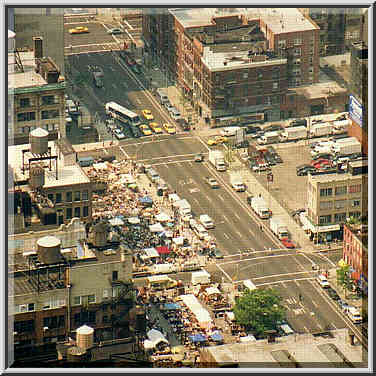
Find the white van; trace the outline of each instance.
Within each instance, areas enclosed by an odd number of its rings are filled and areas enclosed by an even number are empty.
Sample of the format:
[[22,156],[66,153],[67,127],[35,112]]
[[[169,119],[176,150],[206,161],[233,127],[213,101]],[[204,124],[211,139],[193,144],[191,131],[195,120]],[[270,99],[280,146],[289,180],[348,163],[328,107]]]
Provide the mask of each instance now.
[[220,134],[223,136],[235,136],[235,135],[237,131],[238,130],[242,128],[235,126],[231,127],[226,127],[220,130]]
[[181,117],[181,115],[179,111],[174,107],[170,110],[171,117],[175,120],[179,120]]
[[356,307],[348,307],[347,310],[347,314],[350,319],[353,323],[360,323],[362,322],[362,318],[359,311]]
[[199,238],[201,240],[202,240],[209,235],[207,231],[202,225],[199,224],[193,229],[196,234]]
[[160,103],[164,105],[165,103],[169,102],[169,99],[166,90],[162,88],[158,88],[156,91],[157,95],[158,100],[159,98]]
[[327,279],[324,275],[320,274],[317,278],[317,280],[321,287],[325,288],[329,288],[330,287],[329,283]]

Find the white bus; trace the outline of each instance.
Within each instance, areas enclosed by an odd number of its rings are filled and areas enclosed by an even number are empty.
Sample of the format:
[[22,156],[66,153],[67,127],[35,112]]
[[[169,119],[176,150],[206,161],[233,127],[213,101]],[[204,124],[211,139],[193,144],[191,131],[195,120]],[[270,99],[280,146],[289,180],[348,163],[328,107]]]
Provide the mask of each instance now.
[[130,125],[137,126],[141,124],[141,121],[139,115],[133,112],[114,102],[109,102],[105,104],[106,113],[115,119],[117,119],[122,122]]

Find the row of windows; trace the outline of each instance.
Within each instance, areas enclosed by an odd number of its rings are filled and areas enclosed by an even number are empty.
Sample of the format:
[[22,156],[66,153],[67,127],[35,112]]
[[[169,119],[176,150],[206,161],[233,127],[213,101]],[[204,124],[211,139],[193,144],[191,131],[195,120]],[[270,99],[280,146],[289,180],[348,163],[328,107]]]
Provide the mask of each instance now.
[[65,327],[65,318],[64,314],[59,316],[45,317],[43,320],[43,327],[47,327],[50,329],[61,328]]
[[324,225],[331,224],[333,219],[335,224],[336,223],[345,222],[347,217],[352,217],[356,218],[360,216],[362,214],[359,212],[349,212],[347,216],[347,213],[345,212],[341,213],[337,213],[333,215],[329,214],[330,215],[324,215],[319,217],[319,225]]
[[[44,105],[52,105],[59,104],[59,97],[57,96],[52,95],[48,95],[46,96],[42,96],[41,99],[41,104]],[[33,104],[32,98],[20,98],[19,101],[19,106],[24,108],[32,106]]]
[[[335,190],[335,195],[340,195],[348,193],[357,193],[361,192],[362,185],[360,184],[356,184],[356,185],[336,187]],[[320,189],[320,197],[325,197],[334,195],[333,194],[333,189],[331,188],[324,188]]]
[[[23,112],[17,114],[17,120],[18,122],[22,122],[35,121],[36,119],[36,112]],[[53,109],[55,110],[47,110],[41,111],[41,119],[43,120],[59,118],[60,114],[59,110]]]
[[328,210],[333,208],[338,209],[344,208],[349,206],[352,207],[358,207],[362,204],[360,199],[355,199],[353,200],[344,200],[328,201],[320,202],[320,209],[323,210]]
[[[66,208],[66,219],[72,219],[73,212],[74,212],[74,217],[79,218],[81,218],[81,208],[79,207],[75,207],[73,211],[73,209],[74,208]],[[84,206],[82,212],[82,217],[88,217],[89,215],[89,208],[88,206]]]
[[92,295],[82,296],[75,296],[73,299],[73,305],[79,305],[83,304],[83,303],[87,298],[87,302],[90,304],[96,303],[96,295],[94,294],[90,294]]
[[18,334],[18,333],[33,332],[35,329],[35,324],[34,320],[27,320],[23,321],[15,321],[14,324],[14,332]]
[[[72,202],[73,197],[75,202],[82,201],[88,201],[89,199],[89,194],[88,190],[84,190],[82,191],[66,192],[65,197],[65,201],[68,202]],[[54,194],[52,193],[48,194],[48,199],[56,203],[61,203],[62,201],[62,193],[57,192],[59,193]]]
[[[59,124],[46,124],[42,126],[39,127],[45,129],[48,131],[52,131],[60,129],[59,128]],[[21,127],[20,130],[21,133],[28,134],[32,131],[38,127],[36,126],[24,126],[26,127]]]

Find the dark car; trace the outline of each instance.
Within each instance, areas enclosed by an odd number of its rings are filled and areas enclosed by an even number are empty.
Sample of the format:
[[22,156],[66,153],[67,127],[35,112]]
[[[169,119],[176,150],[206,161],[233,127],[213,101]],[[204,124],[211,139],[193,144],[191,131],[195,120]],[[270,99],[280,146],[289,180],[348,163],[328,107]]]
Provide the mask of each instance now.
[[289,125],[289,127],[302,126],[307,126],[307,120],[305,119],[296,119],[292,121]]
[[320,153],[315,156],[311,158],[313,159],[311,160],[326,159],[333,160],[334,158],[335,157],[331,154],[327,153]]
[[297,173],[298,171],[303,169],[312,167],[312,165],[308,164],[301,164],[303,165],[298,165],[296,168]]
[[194,161],[197,162],[201,162],[205,159],[204,158],[203,154],[199,153],[194,156]]
[[249,126],[245,128],[245,133],[248,134],[255,134],[260,131],[261,131],[261,128],[258,126]]
[[139,64],[135,64],[131,66],[132,71],[137,74],[141,74],[141,71],[139,66],[137,65]]
[[253,196],[247,196],[247,200],[246,198],[248,204],[251,205],[252,200]]
[[297,176],[305,176],[309,174],[307,173],[313,173],[317,171],[317,169],[315,167],[311,166],[310,167],[304,168],[300,170],[297,171]]
[[268,163],[270,165],[276,165],[276,161],[273,154],[272,153],[271,154],[268,150],[264,152],[263,155],[265,159]]
[[338,294],[333,288],[329,287],[327,290],[328,295],[329,295],[333,300],[338,301],[340,300],[340,296]]

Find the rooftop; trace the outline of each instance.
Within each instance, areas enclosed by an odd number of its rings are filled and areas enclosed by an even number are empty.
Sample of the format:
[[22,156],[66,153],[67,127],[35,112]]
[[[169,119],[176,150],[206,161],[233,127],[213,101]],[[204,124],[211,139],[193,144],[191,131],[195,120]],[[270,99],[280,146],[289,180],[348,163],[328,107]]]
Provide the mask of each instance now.
[[244,15],[249,19],[261,19],[267,25],[269,30],[276,34],[318,29],[318,27],[307,18],[303,16],[301,12],[296,8],[178,8],[176,9],[169,9],[169,12],[181,23],[184,28],[200,27],[213,24],[212,18],[239,15]]
[[36,62],[33,51],[29,51],[25,52],[19,52],[19,54],[24,72],[20,71],[16,66],[16,57],[14,53],[8,53],[8,66],[9,70],[8,81],[8,90],[14,90],[14,92],[18,94],[25,93],[32,91],[38,91],[62,89],[65,89],[65,82],[52,83],[48,84],[46,80],[39,73],[35,72]]
[[349,173],[342,173],[340,174],[331,174],[313,175],[309,174],[309,180],[313,183],[324,183],[337,182],[341,182],[347,180],[357,180],[360,178],[367,178],[369,174],[357,175],[353,175]]
[[[58,180],[56,180],[55,167],[55,161],[51,161],[52,167],[52,171],[45,167],[45,183],[43,187],[45,189],[78,184],[89,183],[90,179],[86,175],[79,165],[76,164],[68,166],[63,166],[62,160],[58,160]],[[22,150],[30,149],[30,144],[19,145],[9,146],[8,154],[9,156],[9,165],[13,168],[15,176],[15,182],[27,180],[29,176],[29,172],[25,168],[25,173],[22,172]],[[51,147],[51,155],[58,155],[54,141],[49,141],[47,146]],[[49,161],[44,161],[44,165],[48,166]],[[25,165],[28,165],[26,156],[25,152]],[[30,153],[31,156],[34,156]]]
[[[270,367],[281,367],[290,367],[295,368],[296,363],[303,367],[311,368],[316,367],[320,367],[324,368],[341,366],[345,368],[353,366],[358,368],[367,366],[364,360],[364,354],[365,350],[360,346],[351,346],[348,341],[347,336],[347,329],[341,329],[331,332],[334,336],[320,336],[309,334],[296,334],[278,338],[275,343],[268,343],[267,340],[260,340],[243,344],[240,343],[208,347],[202,350],[203,353],[207,352],[210,353],[217,363],[227,363],[234,362],[239,363],[239,366],[244,368],[265,366]],[[344,363],[341,353],[348,363]]]
[[298,95],[301,95],[309,99],[323,98],[327,96],[329,97],[334,95],[343,94],[347,93],[347,89],[341,87],[338,83],[334,81],[329,81],[331,82],[326,82],[318,83],[307,86],[298,87],[294,89]]

